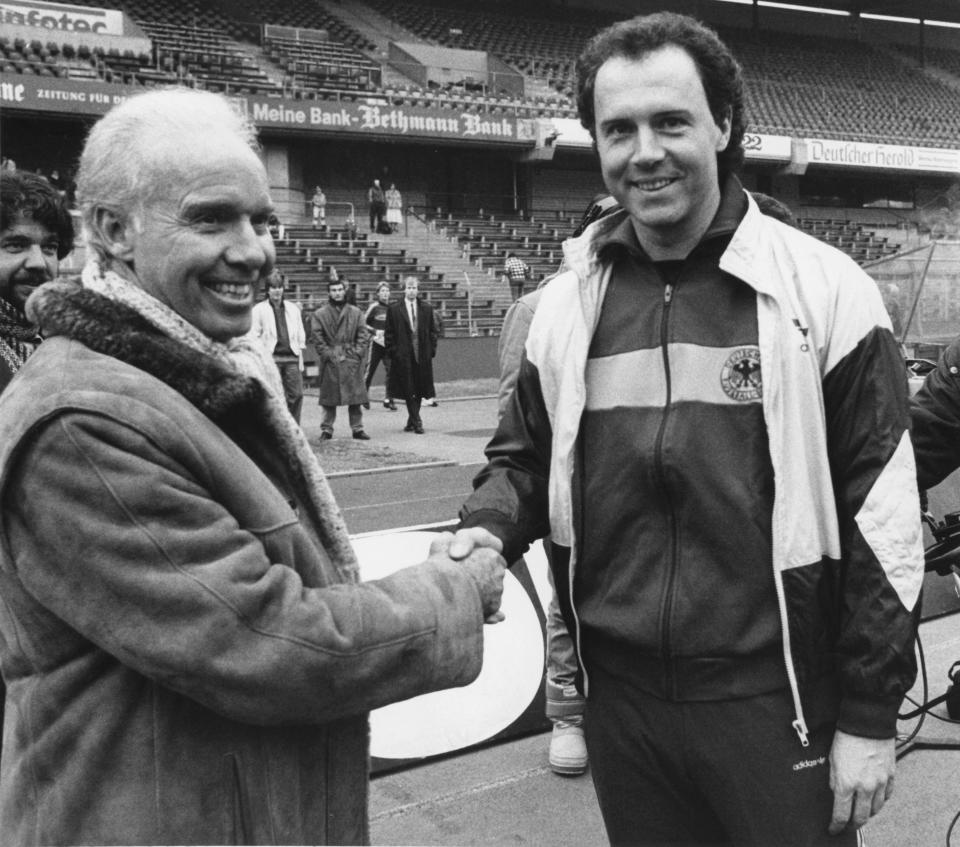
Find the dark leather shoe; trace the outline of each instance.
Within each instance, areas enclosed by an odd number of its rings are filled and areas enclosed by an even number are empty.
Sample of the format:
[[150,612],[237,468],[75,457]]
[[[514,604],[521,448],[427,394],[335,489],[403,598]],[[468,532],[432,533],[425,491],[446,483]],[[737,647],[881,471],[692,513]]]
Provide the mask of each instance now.
[[370,404],[369,401],[362,403],[364,409],[367,410],[371,409],[370,408]]
[[393,401],[394,400],[385,400],[383,403],[383,407],[391,411],[397,411],[397,407]]
[[414,432],[415,428],[413,424],[409,423],[407,424],[406,424],[403,430],[405,432]]
[[413,432],[417,434],[424,434],[424,429],[421,425],[417,425],[413,428]]
[[322,431],[320,437],[321,440],[329,440],[333,438],[332,433],[326,431]]
[[352,432],[352,437],[357,440],[370,440],[370,436],[369,436],[362,430]]

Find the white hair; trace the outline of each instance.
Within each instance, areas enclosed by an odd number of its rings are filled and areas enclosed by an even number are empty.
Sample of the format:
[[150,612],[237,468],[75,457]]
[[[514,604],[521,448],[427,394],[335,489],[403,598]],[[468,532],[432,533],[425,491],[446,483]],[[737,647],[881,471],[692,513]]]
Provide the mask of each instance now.
[[227,98],[215,93],[179,87],[154,90],[134,95],[112,109],[94,125],[88,136],[81,156],[77,178],[77,194],[89,247],[103,259],[108,258],[94,219],[97,209],[105,207],[124,215],[136,215],[169,178],[169,156],[164,157],[158,151],[171,149],[155,143],[157,139],[174,139],[188,145],[191,139],[229,136],[234,138],[255,152],[259,150],[255,128],[250,120]]

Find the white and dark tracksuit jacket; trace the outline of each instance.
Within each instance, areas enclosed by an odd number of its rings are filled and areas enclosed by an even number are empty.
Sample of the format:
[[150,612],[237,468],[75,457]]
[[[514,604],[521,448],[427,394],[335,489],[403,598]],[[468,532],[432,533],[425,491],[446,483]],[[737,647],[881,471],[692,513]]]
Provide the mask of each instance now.
[[462,526],[485,526],[503,540],[508,562],[519,556],[530,541],[552,533],[557,590],[587,673],[596,663],[667,700],[730,699],[790,687],[796,710],[795,730],[805,745],[807,733],[802,694],[827,679],[839,681],[839,729],[866,737],[893,737],[899,704],[915,678],[914,646],[923,558],[914,462],[908,433],[906,372],[875,284],[844,254],[762,214],[733,177],[725,184],[720,211],[701,243],[684,262],[651,263],[640,248],[625,212],[604,218],[564,245],[567,269],[546,285],[530,329],[515,393],[487,450],[488,461],[461,513]]

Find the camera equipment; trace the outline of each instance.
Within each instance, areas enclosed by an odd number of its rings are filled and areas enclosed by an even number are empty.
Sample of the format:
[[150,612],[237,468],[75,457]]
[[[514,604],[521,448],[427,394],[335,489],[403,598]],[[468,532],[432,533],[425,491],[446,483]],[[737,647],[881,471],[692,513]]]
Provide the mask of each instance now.
[[[943,521],[938,522],[928,510],[926,492],[921,492],[921,512],[923,521],[929,529],[935,541],[924,549],[925,571],[953,577],[960,595],[960,512],[945,513]],[[911,712],[898,716],[902,721],[920,716],[920,721],[909,736],[897,748],[897,759],[901,758],[916,749],[960,749],[959,741],[927,739],[919,737],[919,730],[927,713],[935,706],[945,702],[950,719],[960,720],[960,660],[953,663],[948,674],[951,683],[944,694],[931,700],[927,700],[927,681],[925,660],[918,632],[917,638],[924,692],[924,702]]]
[[937,522],[925,507],[922,513],[924,521],[930,529],[935,539],[934,543],[925,549],[925,570],[933,572],[946,576],[952,574],[960,586],[960,530],[960,512],[945,513],[943,522]]
[[948,688],[945,696],[948,714],[953,720],[960,720],[960,677],[960,661],[956,661],[952,666],[948,674],[952,684]]

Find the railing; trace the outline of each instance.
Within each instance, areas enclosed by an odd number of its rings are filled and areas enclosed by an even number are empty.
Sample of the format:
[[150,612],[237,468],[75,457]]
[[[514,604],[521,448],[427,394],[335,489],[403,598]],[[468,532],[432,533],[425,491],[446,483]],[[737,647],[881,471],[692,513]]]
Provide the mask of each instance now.
[[[354,203],[339,201],[328,201],[325,205],[325,211],[326,225],[332,229],[341,228],[351,236],[356,234],[357,228]],[[308,223],[312,221],[313,206],[311,197],[305,197],[304,201],[305,209],[305,216]]]
[[413,205],[408,205],[404,211],[404,235],[409,237],[409,218],[412,217],[420,222],[426,229],[428,237],[436,233],[436,226],[434,221],[418,213]]
[[469,276],[465,270],[463,274],[466,283],[467,299],[467,320],[469,336],[474,338],[480,335],[476,324],[473,318],[473,303],[472,284]]
[[509,220],[519,218],[544,222],[554,221],[561,223],[570,218],[575,218],[578,222],[592,201],[594,195],[568,198],[568,203],[558,203],[554,205],[530,206],[512,195],[496,194],[427,192],[423,206],[424,215],[436,218],[471,218],[492,216],[496,219]]

